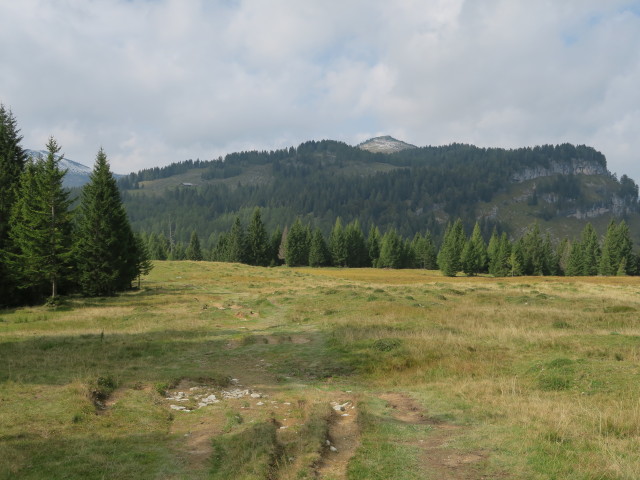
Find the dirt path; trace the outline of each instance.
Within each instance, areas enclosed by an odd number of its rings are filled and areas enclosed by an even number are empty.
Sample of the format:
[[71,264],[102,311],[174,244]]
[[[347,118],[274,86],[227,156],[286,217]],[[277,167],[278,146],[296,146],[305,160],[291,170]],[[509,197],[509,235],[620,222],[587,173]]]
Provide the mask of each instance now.
[[[398,393],[387,393],[379,396],[387,403],[392,412],[392,416],[397,420],[408,424],[419,425],[429,425],[434,429],[428,436],[412,443],[421,449],[421,464],[425,473],[431,478],[436,478],[440,480],[474,480],[490,478],[496,478],[495,474],[490,476],[481,473],[483,460],[487,459],[487,453],[481,450],[471,451],[454,449],[449,444],[450,440],[464,432],[464,428],[428,416],[422,407],[413,399],[406,394]],[[497,478],[506,478],[502,475]]]
[[316,470],[316,477],[320,479],[329,479],[333,480],[346,479],[346,474],[348,463],[351,458],[354,454],[359,444],[359,430],[357,420],[357,409],[353,398],[348,399],[344,399],[338,402],[332,402],[333,411],[329,423],[328,441],[324,448],[322,458],[320,463]]

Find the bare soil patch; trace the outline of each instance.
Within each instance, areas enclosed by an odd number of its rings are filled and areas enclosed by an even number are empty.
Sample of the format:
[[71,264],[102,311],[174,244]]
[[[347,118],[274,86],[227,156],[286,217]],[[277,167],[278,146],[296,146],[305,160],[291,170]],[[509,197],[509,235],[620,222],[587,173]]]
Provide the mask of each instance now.
[[332,402],[333,411],[329,421],[328,439],[322,453],[322,457],[315,471],[317,478],[346,479],[347,466],[359,445],[360,434],[357,419],[357,409],[353,398],[346,399],[336,402]]
[[[385,393],[378,397],[387,402],[393,417],[397,420],[408,424],[419,425],[428,425],[432,427],[432,432],[423,439],[410,442],[421,449],[421,467],[434,478],[442,480],[473,480],[491,478],[496,478],[495,474],[490,476],[483,473],[483,463],[488,457],[487,452],[481,450],[469,451],[456,449],[450,446],[451,440],[464,433],[465,428],[441,420],[428,415],[425,411],[414,399],[403,393]],[[500,478],[507,478],[501,474]]]

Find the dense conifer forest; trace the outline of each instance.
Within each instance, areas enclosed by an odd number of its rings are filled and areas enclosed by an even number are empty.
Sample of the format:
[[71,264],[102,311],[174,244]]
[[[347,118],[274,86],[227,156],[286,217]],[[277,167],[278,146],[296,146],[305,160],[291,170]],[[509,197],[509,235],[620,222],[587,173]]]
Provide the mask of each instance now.
[[[617,201],[624,212],[636,212],[638,207],[638,186],[624,174],[619,180],[607,171],[605,157],[593,148],[568,144],[515,149],[483,148],[461,144],[410,149],[390,154],[372,153],[337,141],[304,142],[299,147],[267,152],[242,152],[227,155],[224,160],[184,162],[168,167],[134,173],[120,180],[125,205],[135,229],[149,233],[171,235],[171,240],[186,243],[194,229],[207,247],[216,245],[218,235],[228,230],[238,215],[246,224],[256,206],[261,208],[263,220],[268,228],[291,226],[297,217],[328,235],[337,217],[348,223],[358,219],[363,226],[376,225],[382,232],[393,228],[406,238],[428,229],[439,243],[442,239],[446,224],[460,217],[465,228],[471,230],[478,220],[483,238],[488,239],[494,228],[515,235],[511,225],[487,214],[479,215],[477,205],[494,201],[498,195],[508,193],[523,171],[552,170],[578,164],[601,172],[607,183],[606,187],[592,188],[585,184],[584,175],[555,174],[539,181],[526,202],[538,206],[531,221],[546,220],[580,210],[597,209]],[[170,172],[189,172],[198,180],[184,185],[178,181],[170,182]],[[157,189],[146,179],[169,178],[163,189]]]
[[61,148],[52,136],[46,145],[47,157],[28,158],[23,148],[16,119],[10,111],[0,104],[0,306],[38,303],[48,298],[48,303],[57,304],[60,295],[78,292],[87,296],[105,296],[131,288],[133,280],[151,269],[145,242],[135,236],[130,225],[104,151],[99,150],[90,181],[82,190],[79,207],[72,209],[71,192],[61,184],[66,171],[59,168]]

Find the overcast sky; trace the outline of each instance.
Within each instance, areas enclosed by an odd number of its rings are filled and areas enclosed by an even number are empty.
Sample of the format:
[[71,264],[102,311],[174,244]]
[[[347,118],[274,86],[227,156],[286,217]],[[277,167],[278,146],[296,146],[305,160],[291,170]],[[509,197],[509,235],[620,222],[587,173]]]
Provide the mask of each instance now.
[[327,0],[0,0],[0,102],[12,109],[24,136],[23,146],[41,150],[51,134],[58,140],[68,158],[91,166],[100,146],[104,147],[115,172],[123,173],[191,158],[211,159],[232,151],[288,147],[312,139],[334,139],[353,144],[384,133],[419,146],[460,142],[486,146],[513,147],[565,142],[592,145],[606,155],[610,170],[640,181],[640,1],[618,0]]

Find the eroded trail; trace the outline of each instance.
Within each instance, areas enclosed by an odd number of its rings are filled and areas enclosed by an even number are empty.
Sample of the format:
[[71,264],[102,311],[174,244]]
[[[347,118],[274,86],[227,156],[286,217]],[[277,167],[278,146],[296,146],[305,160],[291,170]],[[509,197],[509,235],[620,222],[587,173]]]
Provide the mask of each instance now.
[[357,419],[357,409],[353,398],[331,402],[332,408],[332,414],[329,420],[328,437],[318,466],[315,472],[317,478],[337,480],[346,478],[347,467],[359,444],[359,431]]
[[[428,425],[432,428],[432,432],[424,438],[411,443],[420,448],[421,454],[420,462],[426,478],[432,478],[442,480],[473,480],[491,478],[496,478],[495,474],[490,476],[483,473],[484,467],[483,463],[488,457],[487,452],[479,450],[473,451],[457,449],[450,445],[451,440],[465,432],[464,428],[429,416],[415,400],[403,393],[386,393],[379,396],[382,400],[386,401],[392,415],[396,420],[413,425]],[[498,478],[507,478],[503,475]]]

